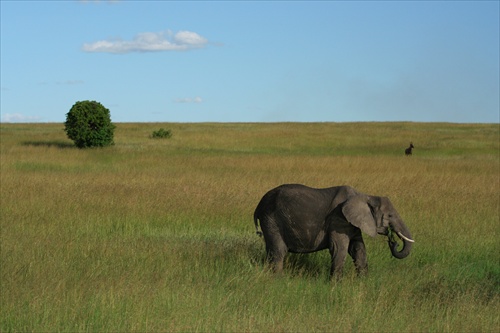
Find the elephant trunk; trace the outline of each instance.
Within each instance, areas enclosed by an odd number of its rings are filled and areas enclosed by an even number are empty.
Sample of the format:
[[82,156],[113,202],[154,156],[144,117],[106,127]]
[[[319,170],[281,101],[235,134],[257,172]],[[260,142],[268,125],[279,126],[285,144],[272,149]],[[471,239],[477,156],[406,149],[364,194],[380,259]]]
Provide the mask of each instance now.
[[403,242],[403,247],[399,252],[397,249],[399,244],[396,242],[391,232],[389,235],[389,239],[388,243],[392,254],[395,258],[400,259],[406,258],[411,252],[412,244],[415,241],[411,237],[411,235],[407,228],[403,228],[403,231],[398,231],[397,229],[393,229],[393,230]]

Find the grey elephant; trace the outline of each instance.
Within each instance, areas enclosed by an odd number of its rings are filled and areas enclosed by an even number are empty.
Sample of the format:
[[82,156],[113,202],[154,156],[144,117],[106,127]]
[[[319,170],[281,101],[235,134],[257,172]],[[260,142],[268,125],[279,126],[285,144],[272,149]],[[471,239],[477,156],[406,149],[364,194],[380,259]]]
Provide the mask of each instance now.
[[[361,275],[367,272],[367,257],[362,232],[374,237],[379,234],[388,236],[389,247],[393,256],[399,259],[407,257],[410,253],[414,241],[410,232],[388,198],[363,194],[349,186],[340,186],[321,189],[317,189],[298,184],[285,184],[271,190],[264,195],[257,206],[254,213],[254,221],[257,234],[264,236],[266,247],[267,259],[276,272],[282,271],[284,258],[287,252],[298,253],[309,253],[329,249],[331,256],[331,265],[330,276],[340,277],[348,253],[353,259],[357,273]],[[403,248],[398,251],[398,244],[395,238],[395,234],[403,241]]]

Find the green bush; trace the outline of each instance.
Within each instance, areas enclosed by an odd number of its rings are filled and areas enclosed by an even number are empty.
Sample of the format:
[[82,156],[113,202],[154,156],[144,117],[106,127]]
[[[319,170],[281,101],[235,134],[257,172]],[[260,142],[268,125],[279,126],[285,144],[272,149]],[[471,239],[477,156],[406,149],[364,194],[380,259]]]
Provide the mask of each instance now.
[[79,101],[74,104],[66,116],[65,131],[68,137],[72,140],[78,148],[101,147],[108,146],[114,144],[113,137],[115,126],[111,121],[110,115],[110,111],[97,101]]
[[170,138],[172,135],[171,130],[166,130],[162,128],[161,128],[157,131],[153,131],[153,132],[151,136],[153,138]]

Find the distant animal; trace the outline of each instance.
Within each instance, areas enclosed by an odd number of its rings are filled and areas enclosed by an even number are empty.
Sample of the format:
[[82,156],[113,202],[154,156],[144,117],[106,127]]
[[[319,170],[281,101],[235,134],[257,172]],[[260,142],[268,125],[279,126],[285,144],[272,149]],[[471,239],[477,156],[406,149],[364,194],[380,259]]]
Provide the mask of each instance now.
[[[276,272],[282,272],[284,259],[287,252],[298,253],[310,253],[326,249],[330,250],[331,258],[330,276],[340,278],[347,254],[352,257],[358,276],[367,272],[367,257],[362,232],[374,237],[379,234],[388,236],[389,247],[394,258],[403,259],[409,255],[414,241],[409,230],[387,197],[373,196],[361,193],[349,186],[340,186],[320,189],[312,188],[298,184],[285,184],[270,190],[261,199],[254,212],[254,223],[258,235],[264,236],[267,258],[270,265]],[[395,234],[403,241],[403,248],[399,252]]]
[[405,149],[405,155],[407,156],[412,155],[412,150],[414,147],[412,143],[411,142],[409,147]]

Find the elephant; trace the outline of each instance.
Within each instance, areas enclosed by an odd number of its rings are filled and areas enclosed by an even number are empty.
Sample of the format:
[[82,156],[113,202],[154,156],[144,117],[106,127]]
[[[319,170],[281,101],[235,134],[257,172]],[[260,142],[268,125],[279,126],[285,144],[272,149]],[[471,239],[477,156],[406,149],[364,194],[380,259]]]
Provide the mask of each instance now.
[[[268,191],[261,199],[254,212],[254,222],[257,234],[264,237],[268,262],[275,272],[282,272],[284,258],[287,252],[296,253],[310,253],[326,249],[330,250],[331,258],[330,277],[341,278],[344,262],[348,253],[352,258],[358,275],[366,275],[368,268],[366,250],[361,232],[373,237],[378,234],[387,235],[390,251],[395,258],[402,259],[409,255],[414,241],[409,230],[388,198],[364,194],[349,186],[338,186],[318,189],[299,184],[284,184]],[[395,235],[403,242],[403,247],[399,251]]]

